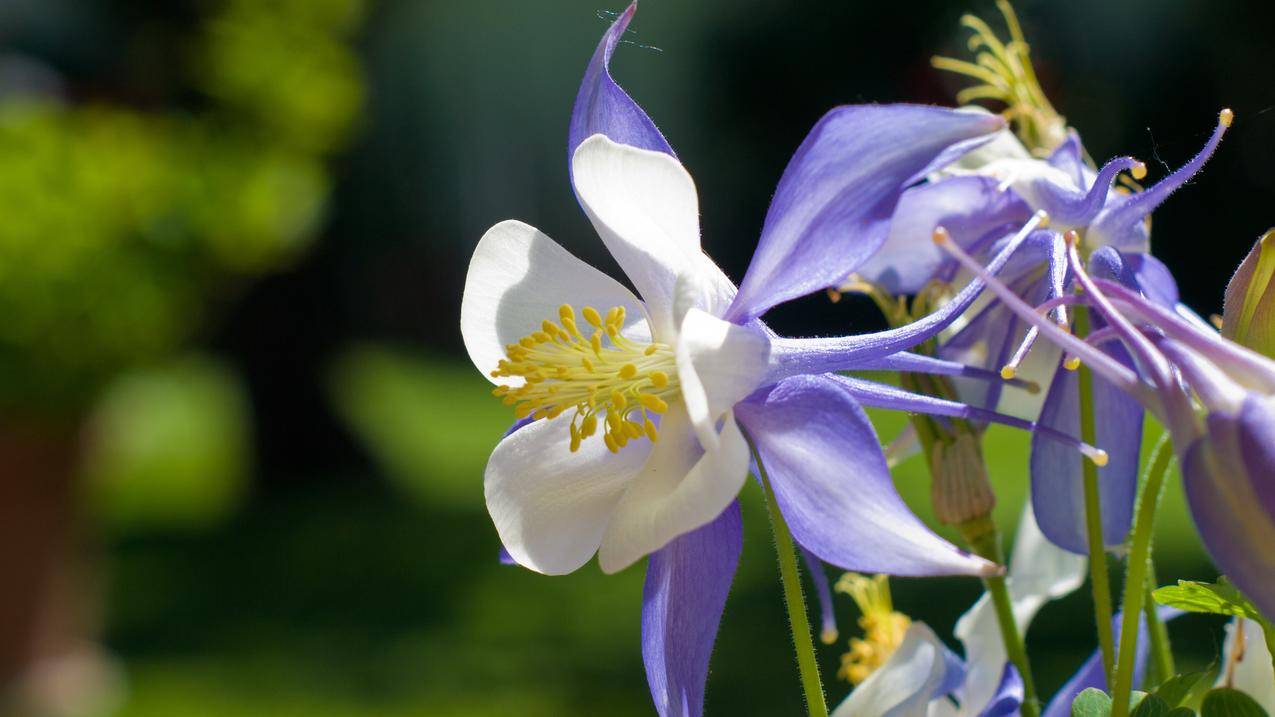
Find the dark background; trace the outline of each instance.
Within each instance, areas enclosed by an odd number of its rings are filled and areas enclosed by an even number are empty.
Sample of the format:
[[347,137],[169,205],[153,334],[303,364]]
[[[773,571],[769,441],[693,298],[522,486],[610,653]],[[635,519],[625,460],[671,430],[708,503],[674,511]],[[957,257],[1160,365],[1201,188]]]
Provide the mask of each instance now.
[[[194,342],[236,370],[246,384],[255,457],[252,489],[234,514],[200,528],[90,529],[107,596],[102,639],[125,669],[126,715],[315,715],[646,714],[648,707],[637,639],[641,569],[608,578],[591,566],[570,577],[548,578],[494,565],[497,541],[481,503],[481,467],[506,418],[465,361],[456,319],[469,253],[486,228],[507,217],[527,221],[599,267],[615,269],[573,198],[566,175],[566,124],[583,67],[619,6],[580,2],[386,0],[369,4],[357,42],[368,96],[351,145],[329,164],[335,182],[325,227],[308,255],[221,303]],[[992,2],[644,1],[612,67],[616,78],[656,120],[699,188],[704,247],[734,280],[743,276],[775,182],[808,128],[833,105],[860,102],[948,102],[965,81],[929,68],[932,53],[966,57],[959,16],[971,10],[1002,29]],[[1151,182],[1194,155],[1226,106],[1236,111],[1236,123],[1205,171],[1154,215],[1153,250],[1176,273],[1185,301],[1203,314],[1220,312],[1223,286],[1251,243],[1275,222],[1275,125],[1271,17],[1266,3],[1126,1],[1017,4],[1045,90],[1097,160],[1129,153],[1147,162]],[[170,63],[213,2],[9,1],[0,6],[0,38],[7,50],[35,57],[63,76],[73,100],[197,112],[202,99],[186,92]],[[746,544],[743,567],[724,621],[708,691],[709,714],[798,714],[801,704],[764,516],[752,492],[745,495]],[[1055,689],[1093,646],[1086,601],[1082,593],[1046,610],[1030,635],[1042,690]],[[813,297],[776,310],[769,319],[782,333],[825,334],[878,329],[880,320],[866,303]],[[944,634],[979,594],[973,581],[897,581],[898,607]],[[1159,552],[1161,579],[1214,576],[1174,495]],[[994,431],[990,437],[1003,520],[1011,522],[1022,502],[1026,449],[1020,436]],[[1191,619],[1173,629],[1189,661],[1206,665],[1216,653],[1216,623]],[[900,488],[926,516],[924,472],[915,460],[898,472]],[[848,689],[832,677],[840,647],[821,649],[831,701]],[[843,638],[855,634],[853,607],[839,601]],[[884,442],[902,425],[897,415],[878,423]]]

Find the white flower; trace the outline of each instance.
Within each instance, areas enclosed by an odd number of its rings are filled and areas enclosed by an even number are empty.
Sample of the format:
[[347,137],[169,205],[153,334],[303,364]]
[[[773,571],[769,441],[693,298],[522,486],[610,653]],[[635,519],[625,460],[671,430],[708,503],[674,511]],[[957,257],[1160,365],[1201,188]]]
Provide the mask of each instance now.
[[642,297],[575,257],[537,229],[513,220],[497,224],[481,238],[470,265],[462,303],[461,328],[468,355],[520,415],[541,418],[509,434],[493,452],[485,473],[486,503],[505,547],[519,564],[546,574],[571,573],[597,552],[602,570],[615,573],[675,538],[716,518],[736,496],[748,474],[749,450],[730,409],[757,387],[768,365],[770,343],[765,331],[721,320],[737,289],[700,249],[697,195],[691,177],[675,158],[593,136],[577,147],[572,166],[577,195],[602,240]]

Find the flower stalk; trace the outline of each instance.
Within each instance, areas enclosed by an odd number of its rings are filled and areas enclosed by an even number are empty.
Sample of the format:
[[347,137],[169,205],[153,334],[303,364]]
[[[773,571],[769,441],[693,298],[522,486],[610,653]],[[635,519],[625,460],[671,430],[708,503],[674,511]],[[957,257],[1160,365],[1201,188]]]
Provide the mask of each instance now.
[[[1020,710],[1022,717],[1037,717],[1040,713],[1040,703],[1023,638],[1015,617],[1005,575],[984,578],[985,588],[991,597],[1007,656],[1018,671],[1023,682],[1024,696]],[[1004,564],[1005,560],[1000,544],[1000,535],[989,515],[980,521],[971,521],[959,527],[963,536],[976,554],[999,564]]]
[[1118,660],[1112,683],[1113,717],[1128,717],[1138,636],[1138,628],[1146,594],[1145,589],[1150,563],[1155,515],[1168,470],[1174,455],[1166,435],[1159,441],[1154,452],[1136,512],[1126,575]]
[[[1112,626],[1113,612],[1109,573],[1103,535],[1098,483],[1097,466],[1086,460],[1082,465],[1082,474],[1091,584],[1097,633],[1105,673],[1110,681],[1115,661],[1114,635]],[[1092,444],[1096,439],[1093,397],[1093,376],[1089,367],[1082,364],[1078,370],[1078,385],[1081,440]],[[1087,309],[1079,306],[1075,312],[1074,327],[1078,336],[1087,336],[1089,332],[1089,318]]]
[[749,444],[763,486],[778,557],[785,602],[809,717],[828,717],[828,710],[820,677],[804,595],[801,585],[793,539],[778,505],[759,452],[750,440]]

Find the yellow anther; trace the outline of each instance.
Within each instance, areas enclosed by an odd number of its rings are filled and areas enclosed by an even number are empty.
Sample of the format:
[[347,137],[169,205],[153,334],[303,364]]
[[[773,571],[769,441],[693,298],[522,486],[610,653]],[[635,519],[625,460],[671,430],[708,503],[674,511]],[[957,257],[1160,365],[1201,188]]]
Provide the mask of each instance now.
[[1229,108],[1224,108],[1219,113],[1218,119],[1221,125],[1228,128],[1232,126],[1234,119],[1234,112]]
[[1080,366],[1081,362],[1078,356],[1068,356],[1063,363],[1064,368],[1070,371],[1076,371]]
[[1046,228],[1049,226],[1051,219],[1049,213],[1045,210],[1041,209],[1036,212],[1036,216],[1038,217],[1038,228]]
[[549,421],[570,413],[570,450],[577,451],[583,441],[600,432],[608,449],[616,452],[631,440],[657,437],[659,433],[647,413],[663,413],[679,394],[672,348],[664,344],[635,341],[619,334],[625,315],[624,307],[611,307],[604,316],[590,306],[581,311],[594,329],[588,339],[579,333],[573,307],[563,304],[557,311],[562,327],[548,320],[542,321],[538,329],[506,347],[506,358],[499,360],[492,377],[521,379],[521,384],[495,387],[492,394],[514,409],[515,417]]
[[950,240],[950,236],[947,230],[943,226],[938,226],[933,230],[932,239],[935,244],[941,245]]
[[1007,381],[1013,379],[1016,374],[1016,368],[1007,364],[1000,369],[1001,378]]
[[1141,180],[1145,178],[1147,174],[1147,168],[1144,162],[1138,161],[1133,166],[1130,171],[1131,176],[1136,180]]
[[849,651],[842,656],[842,665],[838,675],[856,685],[861,683],[886,662],[901,643],[911,621],[905,614],[894,611],[887,578],[884,574],[870,577],[848,572],[835,585],[836,590],[850,595],[859,608],[861,615],[858,622],[864,633],[863,638],[852,638],[849,642]]
[[1107,465],[1109,461],[1109,456],[1105,450],[1097,449],[1090,457],[1094,464],[1099,467],[1103,467]]
[[668,409],[668,404],[657,396],[650,394],[639,394],[639,400],[643,407],[650,411],[659,414],[665,413]]
[[1069,246],[1078,244],[1080,240],[1079,234],[1076,230],[1072,229],[1066,231],[1063,236],[1064,240]]

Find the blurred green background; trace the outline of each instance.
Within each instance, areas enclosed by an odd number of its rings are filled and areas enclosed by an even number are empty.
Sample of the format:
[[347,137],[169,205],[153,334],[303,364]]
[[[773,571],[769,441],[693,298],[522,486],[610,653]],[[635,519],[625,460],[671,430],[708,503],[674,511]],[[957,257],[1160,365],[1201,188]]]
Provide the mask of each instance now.
[[[464,358],[456,320],[468,253],[487,226],[513,216],[540,227],[584,259],[614,269],[572,197],[565,173],[565,127],[580,73],[619,5],[567,0],[512,4],[501,0],[7,0],[0,4],[0,595],[0,674],[12,684],[0,708],[12,715],[251,716],[649,715],[639,648],[640,567],[605,577],[593,566],[556,579],[497,564],[498,542],[482,505],[481,469],[511,417]],[[962,54],[961,12],[995,15],[993,4],[646,0],[614,66],[620,80],[656,119],[698,181],[706,247],[733,278],[742,276],[777,176],[810,125],[833,104],[869,101],[947,102],[960,83],[927,67],[931,53]],[[1273,48],[1265,3],[1019,2],[1045,86],[1097,158],[1128,152],[1147,160],[1153,180],[1197,151],[1223,105],[1239,118],[1210,168],[1155,215],[1155,245],[1197,310],[1216,313],[1228,274],[1272,219],[1265,199],[1275,192],[1275,91],[1261,74]],[[709,714],[799,714],[801,702],[765,514],[754,485],[744,489],[745,551],[719,636],[707,696]],[[1028,636],[1043,691],[1055,689],[1093,647],[1084,591],[1045,609]],[[896,606],[944,634],[980,593],[975,580],[896,580]],[[860,331],[881,326],[867,302],[812,297],[774,311],[771,323],[792,335]],[[1160,580],[1215,577],[1174,486],[1158,536]],[[993,428],[987,440],[1002,526],[1013,525],[1025,497],[1027,443],[1021,435]],[[1208,665],[1221,642],[1215,621],[1188,617],[1172,627],[1186,663]],[[929,520],[927,474],[917,458],[896,469],[899,490]],[[842,645],[819,648],[832,700],[849,689],[833,677]],[[884,442],[899,432],[905,416],[873,413]],[[850,600],[837,598],[843,639],[856,633]]]

